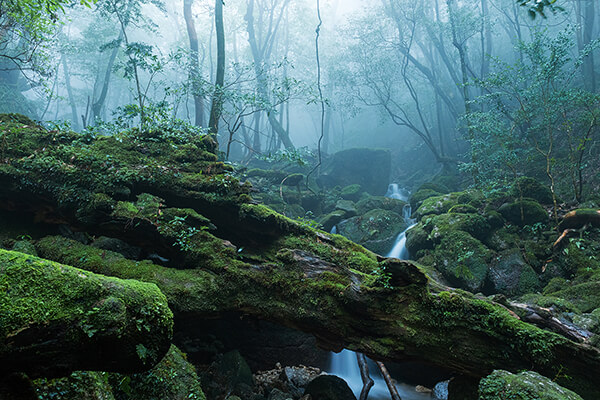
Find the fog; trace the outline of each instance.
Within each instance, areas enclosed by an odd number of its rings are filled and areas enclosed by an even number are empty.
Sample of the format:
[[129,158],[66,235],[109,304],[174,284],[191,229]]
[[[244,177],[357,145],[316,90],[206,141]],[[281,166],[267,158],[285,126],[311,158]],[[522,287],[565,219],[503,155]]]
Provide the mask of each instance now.
[[[582,51],[588,54],[570,85],[595,91],[595,65],[598,7],[583,0],[564,0],[560,10],[533,16],[513,0],[412,1],[398,0],[369,1],[325,0],[319,2],[322,23],[318,39],[320,63],[322,100],[318,93],[316,52],[317,0],[232,0],[224,3],[225,73],[223,86],[215,85],[218,54],[213,2],[185,0],[191,11],[190,25],[197,33],[198,53],[190,49],[190,27],[186,25],[183,1],[139,1],[103,0],[90,7],[77,6],[67,8],[59,26],[40,50],[30,67],[4,78],[7,85],[19,86],[15,100],[2,102],[2,111],[19,111],[51,124],[68,122],[75,131],[90,127],[109,135],[98,127],[115,120],[123,126],[140,125],[140,107],[150,115],[150,124],[159,119],[179,119],[207,130],[211,105],[218,91],[223,97],[217,137],[225,158],[236,162],[285,149],[304,148],[315,152],[322,133],[321,152],[330,153],[354,146],[383,147],[399,152],[416,150],[427,164],[462,158],[469,150],[469,130],[465,126],[464,114],[485,109],[492,92],[487,82],[497,78],[496,72],[533,62],[525,48],[535,42],[541,47],[562,33],[571,42],[567,45],[572,65]],[[323,133],[321,129],[321,100],[325,106]],[[251,29],[256,50],[252,51]]]

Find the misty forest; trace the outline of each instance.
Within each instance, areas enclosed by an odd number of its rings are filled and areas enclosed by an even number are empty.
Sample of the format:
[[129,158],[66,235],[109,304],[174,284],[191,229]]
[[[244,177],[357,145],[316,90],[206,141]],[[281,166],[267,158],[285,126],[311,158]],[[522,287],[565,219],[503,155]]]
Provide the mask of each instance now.
[[0,0],[0,400],[600,400],[600,0]]

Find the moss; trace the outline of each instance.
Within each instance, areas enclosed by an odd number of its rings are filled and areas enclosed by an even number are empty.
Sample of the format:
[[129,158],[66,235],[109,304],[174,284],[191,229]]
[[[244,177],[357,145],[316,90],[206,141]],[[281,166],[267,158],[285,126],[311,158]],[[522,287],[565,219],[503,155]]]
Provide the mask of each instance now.
[[480,381],[479,388],[479,400],[502,400],[506,399],[523,400],[536,400],[540,399],[549,400],[583,400],[580,396],[573,392],[560,386],[551,380],[535,372],[529,371],[522,372],[518,374],[513,374],[507,371],[497,370]]
[[450,282],[459,287],[475,292],[480,291],[482,288],[488,272],[488,265],[492,256],[492,252],[485,247],[482,243],[464,231],[453,230],[444,235],[440,243],[435,249],[433,255],[435,259],[435,266]]
[[438,241],[446,234],[454,230],[458,230],[466,232],[483,241],[490,233],[491,228],[486,219],[482,216],[478,214],[449,213],[425,217],[422,221],[424,222],[423,228],[430,233],[430,238]]
[[448,211],[448,213],[460,213],[464,214],[473,213],[477,213],[478,209],[473,206],[468,204],[458,204],[456,205],[451,207]]
[[358,201],[360,198],[361,194],[363,191],[361,185],[357,184],[353,184],[347,186],[343,188],[340,194],[343,199],[354,201]]
[[404,208],[407,203],[401,200],[380,196],[370,196],[366,198],[359,201],[356,205],[357,210],[359,214],[364,214],[371,210],[376,209],[380,209],[392,211],[402,216]]
[[140,399],[157,400],[180,400],[184,399],[205,400],[205,396],[200,385],[200,381],[193,365],[188,362],[185,355],[176,347],[172,345],[169,351],[159,363],[147,372],[130,375],[111,374],[109,380],[113,388],[116,400],[136,400]]
[[419,257],[420,257],[419,251],[429,249],[433,249],[434,244],[433,240],[430,239],[429,234],[424,228],[422,223],[420,223],[415,226],[406,232],[407,242],[406,240],[406,245],[410,253]]
[[17,240],[12,247],[12,250],[18,252],[34,256],[37,256],[37,252],[34,245],[28,240]]
[[[135,354],[134,347],[139,344],[144,345],[150,353],[146,360],[140,360],[144,364],[156,363],[162,345],[169,339],[172,331],[172,314],[167,305],[166,299],[155,285],[133,281],[125,281],[115,278],[102,277],[93,273],[20,253],[0,250],[0,333],[0,337],[15,336],[33,326],[41,326],[60,323],[65,326],[67,336],[75,343],[80,340],[85,342],[85,337],[96,338],[112,343],[125,356]],[[0,352],[6,351],[5,344],[0,346]],[[119,338],[128,338],[121,343]]]
[[410,199],[410,203],[413,210],[417,210],[421,205],[423,201],[431,197],[438,196],[442,195],[442,193],[432,189],[420,189],[413,193]]
[[429,197],[425,199],[416,211],[416,214],[422,217],[427,215],[447,213],[451,208],[459,203],[458,197],[463,193],[459,192],[449,194]]
[[102,372],[77,371],[67,377],[54,379],[40,379],[32,381],[39,400],[114,400],[112,389],[108,382],[108,373]]
[[520,226],[531,225],[548,222],[549,219],[548,214],[544,208],[535,200],[526,199],[521,201],[521,200],[510,203],[503,204],[498,210],[506,220]]
[[518,177],[513,183],[509,192],[515,199],[531,198],[539,202],[539,203],[548,205],[553,204],[553,197],[550,188],[539,183],[536,179],[529,177]]

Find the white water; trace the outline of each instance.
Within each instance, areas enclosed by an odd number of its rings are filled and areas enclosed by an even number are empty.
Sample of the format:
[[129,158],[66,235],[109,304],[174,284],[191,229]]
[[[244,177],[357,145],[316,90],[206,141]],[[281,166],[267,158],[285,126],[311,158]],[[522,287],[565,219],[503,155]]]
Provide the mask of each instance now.
[[[331,360],[330,373],[335,375],[345,380],[358,399],[363,386],[359,367],[357,362],[356,353],[349,350],[343,350],[339,353],[333,353]],[[390,399],[390,394],[386,384],[378,369],[373,363],[369,367],[369,374],[373,380],[374,384],[369,393],[368,399],[373,400],[377,400]],[[401,383],[396,383],[396,387],[402,400],[432,400],[431,394],[417,393],[414,386]]]
[[[345,380],[357,398],[358,398],[362,389],[363,385],[355,352],[345,349],[338,353],[332,353],[329,373],[337,376]],[[401,259],[408,259],[409,255],[406,246],[406,231],[415,225],[415,221],[411,219],[411,207],[407,204],[403,210],[403,216],[405,220],[409,225],[406,229],[399,234],[394,245],[386,257],[393,257]],[[374,364],[369,369],[369,373],[375,384],[371,389],[369,393],[368,399],[373,400],[388,399],[391,397],[386,384],[378,369]],[[402,400],[419,400],[432,399],[430,394],[416,392],[414,386],[401,383],[396,383],[396,387]],[[407,201],[410,194],[406,189],[399,188],[397,184],[390,184],[386,193],[386,197],[394,198]]]
[[407,202],[410,195],[410,193],[407,189],[403,188],[400,188],[398,184],[393,183],[388,186],[388,189],[385,195],[385,197],[387,197],[401,200]]

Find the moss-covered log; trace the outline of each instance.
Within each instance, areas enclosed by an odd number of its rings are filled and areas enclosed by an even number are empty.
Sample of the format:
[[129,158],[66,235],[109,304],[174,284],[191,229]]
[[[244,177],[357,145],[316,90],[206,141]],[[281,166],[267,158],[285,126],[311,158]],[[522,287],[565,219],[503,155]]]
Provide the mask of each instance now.
[[3,162],[0,166],[0,206],[23,217],[47,224],[67,224],[71,230],[116,237],[142,249],[142,254],[157,253],[165,266],[156,265],[147,260],[129,260],[120,255],[53,235],[35,243],[40,256],[102,274],[155,283],[164,292],[176,317],[213,317],[233,311],[266,319],[314,334],[323,346],[333,349],[350,348],[382,360],[420,359],[474,377],[483,377],[495,369],[535,370],[590,398],[599,398],[600,392],[594,382],[600,370],[600,350],[523,322],[504,307],[462,291],[449,289],[436,284],[416,264],[382,259],[342,237],[319,232],[252,203],[248,187],[225,173],[230,167],[218,162],[198,138],[148,137],[132,133],[96,139],[7,123],[4,127]]
[[173,319],[164,296],[154,284],[100,276],[96,274],[24,254],[0,249],[0,375],[15,372],[25,372],[32,376],[58,376],[74,370],[97,370],[129,373],[148,369],[158,362],[169,348]]

